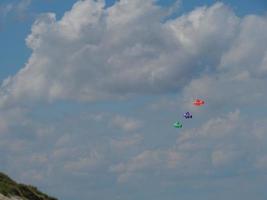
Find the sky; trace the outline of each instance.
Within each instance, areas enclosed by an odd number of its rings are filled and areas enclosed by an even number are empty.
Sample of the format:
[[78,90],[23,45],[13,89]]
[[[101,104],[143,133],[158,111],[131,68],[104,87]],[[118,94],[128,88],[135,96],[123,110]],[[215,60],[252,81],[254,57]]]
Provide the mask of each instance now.
[[[114,200],[134,200],[139,199],[170,200],[179,199],[188,200],[235,199],[250,200],[265,200],[267,196],[266,188],[267,180],[267,95],[266,91],[267,79],[267,3],[263,0],[245,1],[229,0],[222,1],[170,0],[131,0],[109,1],[78,0],[55,1],[51,0],[3,0],[0,4],[0,70],[0,170],[18,181],[36,186],[43,191],[60,199],[69,200],[107,199]],[[205,102],[205,106],[197,107],[192,104],[195,98],[202,98]],[[173,127],[174,121],[179,121],[184,125],[180,130]],[[183,114],[188,111],[192,113],[193,119],[184,119]]]

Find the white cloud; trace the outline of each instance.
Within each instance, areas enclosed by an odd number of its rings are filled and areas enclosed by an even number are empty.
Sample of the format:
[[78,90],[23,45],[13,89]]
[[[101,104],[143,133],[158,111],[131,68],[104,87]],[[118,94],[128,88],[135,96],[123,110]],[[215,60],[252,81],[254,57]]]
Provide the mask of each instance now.
[[255,162],[255,167],[257,167],[259,169],[266,169],[267,167],[267,156],[265,156],[267,155],[263,156],[257,159],[256,164]]
[[241,161],[240,158],[242,158],[242,154],[245,154],[242,152],[240,152],[236,150],[226,149],[222,149],[224,150],[216,150],[213,152],[212,153],[211,158],[213,166],[218,167],[223,167],[232,166],[237,163],[235,162],[239,162]]
[[140,128],[142,123],[139,121],[135,119],[129,118],[122,116],[119,115],[112,117],[111,122],[113,126],[121,129],[126,132],[131,132],[136,130]]
[[44,154],[34,154],[30,157],[32,158],[29,158],[30,162],[41,164],[46,164],[49,160],[48,161],[48,156]]
[[25,109],[17,107],[15,107],[5,110],[1,110],[0,113],[0,137],[3,136],[9,132],[12,128],[22,126],[26,124],[27,123],[27,119],[25,119],[25,114],[27,113],[27,109]]
[[72,161],[67,161],[64,165],[64,170],[66,170],[68,172],[76,172],[89,171],[95,169],[101,165],[99,164],[103,164],[104,160],[104,158],[101,154],[94,150],[90,151],[87,156],[80,156],[74,160]]
[[[145,170],[152,170],[156,168],[158,169],[161,168],[164,161],[162,160],[161,151],[155,151],[147,150],[134,157],[127,163],[120,163],[116,165],[110,167],[110,172],[115,172],[119,174],[118,179],[119,182],[124,182],[128,180],[131,176],[136,175],[140,172],[141,172]],[[151,168],[153,165],[153,169]]]
[[216,65],[220,63],[221,56],[227,51],[240,31],[240,19],[227,7],[221,3],[208,7],[198,8],[190,13],[164,23],[160,21],[165,16],[165,10],[153,4],[152,0],[141,4],[136,1],[130,3],[123,0],[108,9],[103,9],[103,2],[87,0],[77,2],[70,11],[66,12],[62,19],[57,21],[54,13],[44,14],[38,18],[32,27],[32,32],[27,39],[27,43],[33,52],[26,66],[14,76],[6,79],[2,86],[1,93],[1,102],[9,103],[21,101],[38,100],[51,101],[59,99],[92,100],[114,97],[118,98],[133,94],[152,93],[165,93],[183,88],[187,82],[207,68],[214,70]]
[[28,11],[29,8],[32,2],[32,0],[22,0],[16,5],[16,9],[17,17],[21,20],[25,19],[25,17],[29,14]]
[[[0,92],[0,158],[6,168],[21,174],[24,179],[31,176],[36,180],[45,181],[72,180],[75,173],[85,175],[92,171],[105,177],[94,177],[87,181],[91,183],[99,181],[114,184],[114,174],[118,175],[118,182],[128,182],[135,178],[137,184],[149,176],[158,181],[179,183],[181,177],[209,177],[230,172],[234,174],[266,168],[266,121],[261,113],[254,115],[258,111],[263,112],[267,101],[265,73],[266,69],[266,17],[256,16],[237,17],[231,9],[221,3],[217,3],[210,7],[202,7],[177,18],[162,22],[167,10],[153,4],[153,1],[130,1],[122,0],[105,11],[103,1],[84,0],[76,3],[70,11],[66,12],[62,19],[56,19],[55,13],[48,13],[40,16],[33,25],[31,34],[27,37],[26,42],[33,52],[25,67],[14,76],[8,78],[3,82]],[[101,104],[71,105],[76,114],[86,107],[90,107],[77,116],[57,118],[61,113],[53,109],[55,105],[44,111],[38,107],[32,115],[26,116],[25,110],[16,108],[38,101],[51,102],[58,100],[67,100],[88,101],[115,98],[124,98],[134,94],[177,93],[178,97],[169,101],[169,95],[163,96],[163,100],[157,104],[147,102],[153,110],[153,114],[136,109],[134,118],[120,108],[121,114],[103,112]],[[169,114],[186,109],[192,109],[194,117],[192,121],[193,128],[183,128],[176,139],[163,120],[169,120]],[[206,102],[204,107],[192,107],[192,100],[196,97],[203,98]],[[129,132],[134,134],[124,135],[120,132]],[[171,106],[172,113],[165,111]],[[164,115],[159,108],[164,107]]]
[[265,165],[265,151],[260,151],[266,144],[266,135],[263,143],[263,138],[259,138],[256,134],[259,126],[261,128],[264,122],[258,121],[254,127],[247,119],[240,118],[240,112],[236,111],[224,116],[209,120],[201,125],[199,128],[195,128],[183,131],[178,136],[176,145],[166,149],[162,149],[146,150],[127,160],[129,161],[121,162],[111,167],[111,171],[118,173],[118,182],[127,182],[137,177],[147,177],[150,173],[154,174],[166,174],[166,179],[171,176],[184,177],[204,176],[211,177],[215,174],[222,175],[226,172],[230,172],[233,174],[238,174],[250,171],[257,170],[257,167],[261,167]]
[[3,25],[7,18],[8,18],[11,16],[15,17],[16,19],[21,20],[25,19],[25,17],[27,17],[29,13],[29,11],[28,11],[32,1],[30,0],[22,0],[15,2],[16,1],[11,1],[7,4],[0,4],[0,19],[2,24],[0,25]]
[[239,72],[242,70],[248,70],[252,76],[260,76],[261,72],[260,70],[262,66],[261,64],[264,63],[264,59],[266,54],[267,48],[265,44],[267,40],[267,18],[253,15],[250,15],[245,17],[242,21],[240,25],[239,31],[240,31],[235,40],[228,51],[224,54],[221,60],[220,67],[222,69],[228,69],[233,72]]
[[113,150],[113,148],[120,150],[124,150],[131,147],[139,144],[143,138],[141,135],[134,135],[131,137],[125,137],[118,139],[111,139],[110,143]]
[[12,10],[13,6],[12,4],[7,4],[5,5],[1,5],[0,8],[0,13],[1,19],[2,21],[4,17],[5,18]]

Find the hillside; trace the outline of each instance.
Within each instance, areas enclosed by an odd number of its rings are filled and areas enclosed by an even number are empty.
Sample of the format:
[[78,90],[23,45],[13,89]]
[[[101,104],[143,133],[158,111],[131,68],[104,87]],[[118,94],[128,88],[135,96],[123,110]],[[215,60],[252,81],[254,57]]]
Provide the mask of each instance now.
[[0,200],[56,200],[58,199],[49,196],[39,191],[38,190],[36,187],[28,185],[21,184],[16,182],[3,173],[0,172]]

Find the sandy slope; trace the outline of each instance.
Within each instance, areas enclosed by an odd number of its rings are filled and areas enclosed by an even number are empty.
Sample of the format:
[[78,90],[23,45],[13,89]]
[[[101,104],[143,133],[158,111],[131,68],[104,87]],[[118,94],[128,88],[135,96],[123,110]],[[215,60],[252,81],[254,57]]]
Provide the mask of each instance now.
[[0,195],[0,200],[23,200],[23,199],[19,197],[14,197],[16,196],[12,197],[7,197],[1,194]]

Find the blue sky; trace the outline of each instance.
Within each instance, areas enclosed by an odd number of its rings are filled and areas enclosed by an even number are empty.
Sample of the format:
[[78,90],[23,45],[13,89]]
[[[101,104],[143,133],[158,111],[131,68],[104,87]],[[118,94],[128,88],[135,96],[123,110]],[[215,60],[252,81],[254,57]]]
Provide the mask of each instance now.
[[[0,40],[1,44],[0,75],[0,170],[19,181],[37,186],[44,191],[61,199],[71,200],[104,199],[140,199],[171,200],[176,199],[193,200],[222,199],[265,200],[267,195],[264,185],[266,185],[267,155],[266,147],[267,97],[266,90],[267,78],[267,20],[266,16],[267,4],[263,0],[245,1],[230,0],[220,1],[169,1],[137,0],[132,1],[122,0],[114,4],[113,0],[106,1],[106,9],[100,1],[87,0],[83,1],[69,0],[63,2],[57,1],[5,0],[0,3]],[[195,107],[192,103],[195,98],[202,98],[207,102],[203,107]],[[193,119],[184,119],[183,115],[187,110],[193,113]],[[183,123],[183,129],[176,129],[171,126],[176,121]]]

